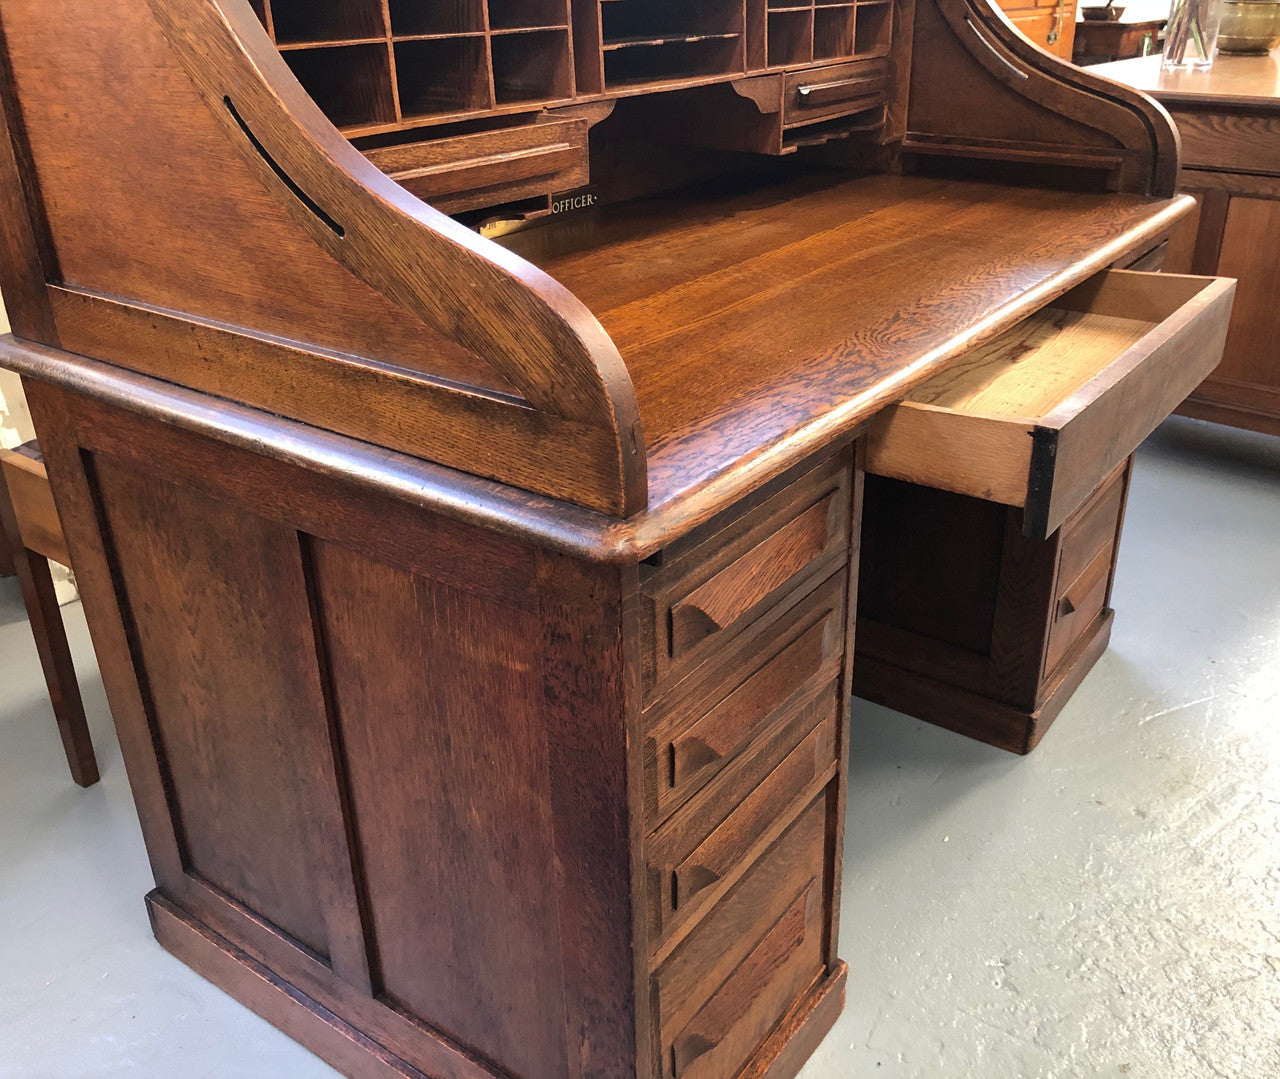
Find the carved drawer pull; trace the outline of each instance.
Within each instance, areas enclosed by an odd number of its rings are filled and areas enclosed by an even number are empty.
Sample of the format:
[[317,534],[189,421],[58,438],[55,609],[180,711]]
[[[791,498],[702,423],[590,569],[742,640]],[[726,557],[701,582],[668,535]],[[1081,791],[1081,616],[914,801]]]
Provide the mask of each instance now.
[[671,651],[674,655],[731,624],[823,554],[833,538],[836,497],[833,493],[803,513],[696,589],[672,607]]
[[787,806],[804,793],[834,760],[834,743],[826,723],[808,734],[768,776],[699,845],[675,871],[672,910],[687,908],[705,890],[719,882],[744,859],[756,838],[786,811]]
[[1108,546],[1099,552],[1060,598],[1056,618],[1061,619],[1077,612],[1086,601],[1110,566],[1112,548]]
[[841,626],[830,611],[821,620],[776,656],[718,705],[670,743],[671,765],[670,782],[673,789],[682,786],[712,763],[734,754],[799,690],[839,653]]
[[692,1065],[721,1043],[747,1014],[771,983],[787,960],[805,941],[809,903],[815,890],[815,883],[811,882],[765,934],[714,995],[699,1011],[671,1045],[673,1079],[684,1079]]

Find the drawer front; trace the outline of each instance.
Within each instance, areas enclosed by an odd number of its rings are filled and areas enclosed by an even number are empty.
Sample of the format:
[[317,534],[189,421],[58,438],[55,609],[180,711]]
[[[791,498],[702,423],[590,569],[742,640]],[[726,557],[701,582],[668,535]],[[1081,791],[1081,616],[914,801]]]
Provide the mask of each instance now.
[[646,858],[649,869],[651,939],[656,950],[672,931],[696,916],[742,872],[754,854],[773,839],[780,824],[794,815],[795,806],[832,778],[836,767],[836,742],[839,711],[839,680],[833,680],[776,731],[762,738],[670,818],[646,844]]
[[368,150],[365,155],[372,163],[419,198],[450,214],[506,201],[577,188],[588,183],[588,123],[584,120],[558,120],[441,139],[433,139]]
[[1117,551],[1131,459],[1108,477],[1061,530],[1050,628],[1045,654],[1044,677],[1051,676],[1105,610]]
[[642,577],[643,612],[642,645],[646,655],[643,676],[647,699],[655,698],[717,652],[788,593],[818,579],[842,562],[849,540],[851,470],[843,453],[801,478],[733,524],[661,568]]
[[1280,118],[1270,111],[1244,111],[1238,106],[1228,106],[1221,109],[1198,107],[1191,109],[1171,108],[1181,139],[1183,167],[1243,172],[1257,174],[1280,175]]
[[1089,500],[1073,519],[1063,525],[1057,579],[1061,586],[1070,586],[1100,551],[1111,547],[1117,540],[1126,487],[1126,479],[1129,462],[1115,472]]
[[883,64],[854,63],[788,74],[784,85],[783,124],[788,128],[882,107],[887,101],[889,78],[887,67]]
[[647,800],[652,822],[668,815],[723,769],[756,738],[790,719],[816,691],[838,676],[843,658],[846,573],[837,573],[785,615],[742,642],[751,648],[736,649],[706,682],[700,682],[662,708],[646,713],[646,723],[653,723],[645,747]]
[[736,1075],[769,1033],[819,977],[823,968],[822,948],[826,883],[826,794],[814,799],[793,825],[661,966],[654,976],[663,1075],[671,1079],[718,1079]]
[[1108,544],[1094,556],[1077,577],[1063,587],[1056,598],[1052,624],[1047,645],[1045,666],[1046,674],[1054,671],[1068,654],[1072,647],[1102,613],[1105,605],[1114,553],[1114,545]]
[[1113,270],[1102,273],[963,358],[878,417],[868,438],[868,472],[1023,508],[1024,533],[1031,539],[1046,540],[1216,366],[1223,352],[1235,283],[1230,280]]

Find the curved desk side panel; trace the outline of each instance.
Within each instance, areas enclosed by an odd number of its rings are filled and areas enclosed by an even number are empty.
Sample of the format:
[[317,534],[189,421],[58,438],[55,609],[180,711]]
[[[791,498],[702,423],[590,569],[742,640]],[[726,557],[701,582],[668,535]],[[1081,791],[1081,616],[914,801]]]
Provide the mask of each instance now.
[[[1092,74],[1046,52],[1023,36],[1003,13],[984,0],[924,0],[916,5],[911,85],[903,150],[918,155],[956,157],[1055,167],[1072,167],[1104,174],[1111,189],[1167,197],[1175,192],[1179,152],[1178,134],[1164,108],[1146,95]],[[946,80],[936,78],[939,71],[949,72]]]
[[617,351],[590,312],[549,277],[416,200],[368,163],[323,116],[279,57],[245,0],[112,0],[99,4],[7,0],[0,12],[5,51],[9,221],[4,292],[15,300],[14,330],[22,336],[618,517],[645,506],[645,454],[630,381]]

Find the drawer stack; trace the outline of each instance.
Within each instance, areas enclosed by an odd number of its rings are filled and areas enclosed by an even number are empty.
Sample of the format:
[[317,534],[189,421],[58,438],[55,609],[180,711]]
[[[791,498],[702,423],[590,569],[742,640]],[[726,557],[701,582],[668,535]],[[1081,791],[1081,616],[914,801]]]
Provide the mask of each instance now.
[[662,1076],[672,1079],[735,1076],[776,1026],[803,1001],[828,969],[836,874],[833,833],[840,818],[850,547],[854,503],[852,454],[846,448],[723,523],[690,536],[642,568],[643,813],[650,979],[656,1041]]

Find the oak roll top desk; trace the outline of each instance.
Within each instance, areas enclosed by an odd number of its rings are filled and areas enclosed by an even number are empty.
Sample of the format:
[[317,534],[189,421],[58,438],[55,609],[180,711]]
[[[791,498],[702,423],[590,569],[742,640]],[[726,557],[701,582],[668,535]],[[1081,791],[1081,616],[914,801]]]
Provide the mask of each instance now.
[[[454,1079],[722,1079],[793,1075],[840,1013],[847,975],[837,950],[847,725],[865,472],[1002,507],[1033,542],[1059,534],[1115,476],[1137,444],[1218,359],[1232,283],[1121,270],[1154,249],[1192,204],[1175,196],[1177,134],[1153,101],[1041,53],[983,0],[307,0],[3,0],[2,285],[14,327],[0,360],[24,375],[157,881],[147,903],[161,944],[351,1076]],[[1034,335],[1030,363],[1010,361],[1007,335]]]

